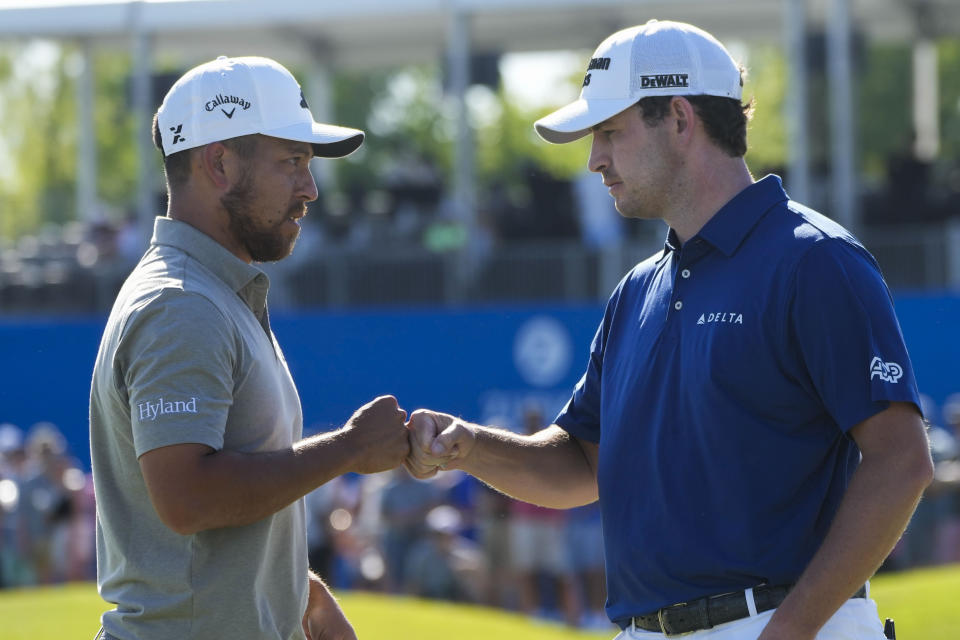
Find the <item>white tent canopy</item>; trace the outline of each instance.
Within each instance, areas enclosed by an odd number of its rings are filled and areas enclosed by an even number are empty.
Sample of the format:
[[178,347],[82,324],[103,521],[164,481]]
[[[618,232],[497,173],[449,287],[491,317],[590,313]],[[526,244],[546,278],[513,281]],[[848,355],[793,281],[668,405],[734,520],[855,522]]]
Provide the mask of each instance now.
[[[833,216],[849,227],[857,227],[850,44],[853,25],[869,37],[917,43],[915,94],[926,96],[915,116],[923,146],[936,148],[935,102],[922,109],[935,94],[936,58],[930,56],[929,41],[939,36],[960,33],[960,3],[955,0],[636,0],[629,2],[606,0],[323,0],[108,0],[18,1],[0,0],[0,38],[46,37],[81,41],[88,56],[93,47],[129,48],[135,61],[134,108],[143,125],[138,143],[142,159],[153,153],[147,132],[153,101],[148,80],[155,58],[182,60],[184,67],[223,53],[267,55],[312,69],[312,103],[316,118],[328,117],[330,100],[328,85],[323,82],[332,68],[358,69],[446,58],[450,75],[449,87],[463,108],[463,94],[469,84],[469,53],[593,48],[612,31],[656,17],[693,22],[723,39],[782,42],[790,65],[788,105],[791,194],[803,200],[809,185],[804,67],[806,34],[811,29],[827,33],[831,115]],[[470,217],[473,199],[472,148],[469,127],[461,117],[453,198],[465,216]],[[82,173],[78,178],[79,210],[88,212],[95,201],[96,168],[92,125],[81,127],[80,149]],[[78,91],[81,122],[92,123],[95,98],[88,63]],[[138,210],[145,217],[152,216],[154,177],[147,174],[148,161],[142,161]]]

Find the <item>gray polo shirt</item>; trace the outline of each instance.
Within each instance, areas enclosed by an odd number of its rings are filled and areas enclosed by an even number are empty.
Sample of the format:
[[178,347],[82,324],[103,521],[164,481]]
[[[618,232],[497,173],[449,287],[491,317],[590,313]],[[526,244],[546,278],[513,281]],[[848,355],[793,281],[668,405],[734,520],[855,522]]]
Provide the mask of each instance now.
[[286,449],[302,436],[302,414],[297,392],[280,348],[270,329],[266,310],[267,278],[260,270],[241,261],[212,239],[184,222],[158,217],[150,247],[122,287],[105,328],[93,374],[90,410],[91,451],[97,503],[97,555],[100,596],[118,606],[102,616],[105,632],[121,640],[186,639],[304,639],[301,623],[307,600],[307,556],[303,500],[251,525],[210,530],[187,536],[177,534],[161,522],[149,499],[137,458],[152,449],[182,443],[203,443],[215,449],[249,453]]

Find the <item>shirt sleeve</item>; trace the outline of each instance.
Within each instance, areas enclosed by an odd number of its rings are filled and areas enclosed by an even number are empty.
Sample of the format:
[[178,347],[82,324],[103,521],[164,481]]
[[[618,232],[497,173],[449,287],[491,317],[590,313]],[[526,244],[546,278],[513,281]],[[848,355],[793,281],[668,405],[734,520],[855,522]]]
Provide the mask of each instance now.
[[614,293],[607,305],[603,320],[591,343],[590,354],[586,371],[576,385],[570,398],[555,420],[556,424],[575,437],[599,444],[601,432],[601,388],[603,359],[613,313],[623,285],[622,281],[620,286]]
[[920,406],[915,377],[889,291],[873,258],[863,249],[839,240],[826,240],[816,244],[799,263],[790,321],[810,379],[827,411],[844,432],[866,419],[888,407],[890,402],[909,402]]
[[135,450],[138,457],[151,450],[175,444],[200,443],[218,450],[223,447],[225,426],[233,400],[233,375],[237,358],[236,343],[222,314],[211,301],[198,294],[171,289],[163,292],[131,316],[122,336],[115,359],[116,376],[127,392]]

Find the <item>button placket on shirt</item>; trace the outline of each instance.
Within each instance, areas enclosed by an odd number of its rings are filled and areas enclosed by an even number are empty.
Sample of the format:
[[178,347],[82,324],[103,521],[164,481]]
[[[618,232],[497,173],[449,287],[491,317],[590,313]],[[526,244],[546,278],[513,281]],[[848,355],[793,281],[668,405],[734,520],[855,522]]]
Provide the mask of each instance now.
[[691,278],[692,273],[688,266],[703,257],[710,250],[701,238],[694,238],[679,249],[673,249],[673,258],[676,262],[673,284],[673,297],[667,312],[667,319],[669,320],[671,310],[676,313],[683,310],[685,290],[682,285]]
[[[687,280],[691,277],[691,271],[687,268],[682,268],[679,272],[680,279]],[[673,303],[673,308],[676,312],[682,310],[683,306],[683,300],[678,298]],[[675,291],[678,295],[682,295],[682,291],[675,284]]]
[[[701,239],[696,238],[678,254],[679,261],[681,265],[686,264],[688,265],[703,257],[707,250],[706,246]],[[674,311],[681,311],[684,305],[682,298],[683,293],[678,286],[681,280],[689,281],[692,275],[691,270],[685,266],[681,266],[678,270],[679,278],[675,280],[674,292],[677,297],[674,301],[672,306]]]

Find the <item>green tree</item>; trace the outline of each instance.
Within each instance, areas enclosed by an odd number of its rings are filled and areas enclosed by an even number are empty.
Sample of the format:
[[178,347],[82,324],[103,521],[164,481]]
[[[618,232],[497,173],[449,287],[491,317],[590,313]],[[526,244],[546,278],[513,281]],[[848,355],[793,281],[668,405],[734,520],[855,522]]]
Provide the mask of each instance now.
[[913,143],[913,132],[911,108],[911,50],[908,44],[898,43],[873,43],[867,46],[867,53],[859,57],[858,74],[859,78],[856,109],[857,125],[857,140],[860,169],[866,178],[875,181],[884,179],[889,158],[895,154],[909,153]]
[[[136,123],[129,95],[131,64],[129,55],[110,50],[102,50],[94,54],[95,118],[98,169],[97,192],[98,198],[107,208],[106,213],[116,216],[132,209],[137,187],[137,172],[138,162],[135,143]],[[153,156],[154,175],[159,175],[163,168],[158,151]],[[157,107],[162,100],[163,95],[153,97]],[[140,126],[149,126],[147,122]]]
[[[74,206],[74,192],[76,125],[72,84],[66,70],[64,49],[48,43],[35,43],[24,46],[5,45],[0,48],[0,143],[8,161],[0,174],[0,236],[11,238],[38,229],[47,222],[61,223],[71,218]],[[41,58],[45,64],[38,64],[37,58]]]
[[337,74],[334,80],[334,114],[336,123],[363,129],[368,133],[363,146],[357,153],[334,165],[341,185],[347,189],[355,187],[366,189],[376,186],[376,180],[389,172],[401,153],[416,156],[429,162],[438,169],[445,178],[449,178],[452,166],[454,133],[454,125],[448,101],[444,97],[436,65],[422,65],[362,72]]
[[941,127],[941,146],[940,157],[945,164],[952,165],[955,170],[960,170],[956,166],[960,161],[960,38],[948,39],[938,43],[940,97],[939,98],[939,108]]
[[784,116],[786,81],[786,63],[781,49],[771,45],[763,45],[749,49],[749,65],[743,92],[743,101],[754,100],[754,114],[748,126],[748,152],[745,159],[757,178],[769,171],[779,170],[786,165],[786,121]]
[[[525,178],[523,171],[532,164],[540,167],[558,178],[571,178],[586,169],[589,150],[589,136],[574,143],[562,145],[549,144],[540,139],[533,127],[534,121],[563,105],[559,103],[535,109],[526,109],[511,101],[501,87],[494,95],[499,117],[476,129],[478,179],[483,186],[499,182],[507,185],[521,183]],[[582,79],[582,74],[577,72],[577,80]]]
[[[77,140],[78,136],[76,78],[82,62],[78,48],[69,44],[36,41],[23,46],[0,45],[0,151],[9,156],[0,175],[0,237],[13,238],[36,231],[47,224],[62,224],[76,219]],[[83,214],[118,219],[133,206],[136,191],[137,163],[134,135],[136,124],[129,99],[130,57],[125,53],[104,49],[95,51],[92,57],[94,80],[94,123],[98,169],[96,191],[103,210]],[[156,171],[161,172],[159,154],[155,160]]]

